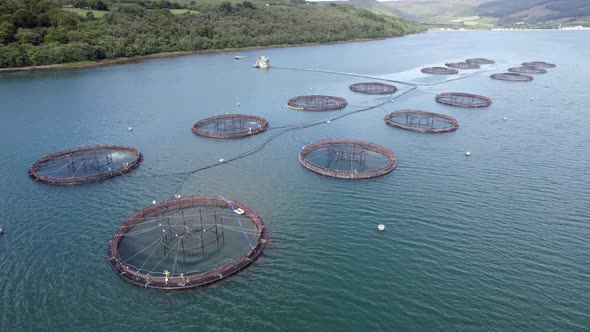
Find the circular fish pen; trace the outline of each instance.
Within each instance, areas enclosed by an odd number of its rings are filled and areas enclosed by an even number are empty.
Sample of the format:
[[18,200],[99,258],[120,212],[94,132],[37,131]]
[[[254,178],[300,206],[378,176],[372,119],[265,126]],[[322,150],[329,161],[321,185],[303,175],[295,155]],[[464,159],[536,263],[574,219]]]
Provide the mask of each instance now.
[[216,138],[237,138],[253,135],[267,130],[269,123],[265,118],[257,116],[242,114],[225,114],[207,118],[199,121],[193,125],[192,130],[195,135]]
[[459,71],[456,69],[445,67],[426,67],[421,69],[421,72],[426,74],[447,75],[451,75],[458,74]]
[[522,66],[526,67],[533,66],[531,67],[544,68],[555,68],[556,66],[556,65],[551,63],[540,61],[534,61],[532,62],[528,62],[522,63]]
[[430,133],[441,133],[454,131],[458,129],[459,127],[458,121],[454,118],[447,115],[417,110],[401,110],[393,112],[387,114],[384,119],[387,125],[412,131]]
[[476,63],[466,62],[458,62],[454,63],[446,63],[445,65],[448,67],[458,69],[479,69],[480,67],[480,65]]
[[534,79],[532,76],[518,73],[497,73],[490,76],[492,79],[499,80],[507,81],[522,82],[526,82],[531,81]]
[[32,164],[28,172],[30,177],[39,182],[51,185],[61,185],[59,186],[85,184],[104,180],[124,174],[134,169],[140,165],[143,160],[142,154],[134,148],[125,146],[109,145],[99,145],[72,149],[45,156],[41,159]]
[[470,63],[481,65],[494,64],[495,62],[494,60],[483,58],[469,58],[471,59],[466,59],[465,62]]
[[398,161],[395,155],[387,148],[371,143],[360,141],[344,139],[324,139],[316,142],[304,147],[300,152],[299,157],[299,161],[301,165],[309,170],[319,174],[331,177],[343,179],[367,179],[382,176],[391,172],[398,166]]
[[364,82],[362,83],[356,83],[349,86],[349,90],[356,92],[368,94],[392,94],[397,91],[397,87],[393,85],[377,82]]
[[449,93],[444,93],[438,94],[435,98],[436,102],[457,107],[472,108],[489,107],[492,103],[491,99],[487,97],[473,94],[465,93],[458,93],[453,92]]
[[164,202],[142,210],[127,218],[115,233],[108,247],[108,262],[116,273],[125,280],[140,287],[170,290],[188,289],[211,284],[227,278],[246,268],[262,254],[268,239],[268,233],[262,220],[253,210],[241,203],[227,200],[222,197],[192,196]]
[[307,95],[305,96],[299,96],[292,98],[287,101],[286,106],[292,109],[298,110],[317,111],[325,111],[341,109],[347,106],[348,104],[347,100],[341,97],[320,95]]
[[530,74],[542,74],[547,73],[547,70],[545,69],[532,66],[523,66],[521,67],[513,67],[508,69],[509,72],[517,73]]

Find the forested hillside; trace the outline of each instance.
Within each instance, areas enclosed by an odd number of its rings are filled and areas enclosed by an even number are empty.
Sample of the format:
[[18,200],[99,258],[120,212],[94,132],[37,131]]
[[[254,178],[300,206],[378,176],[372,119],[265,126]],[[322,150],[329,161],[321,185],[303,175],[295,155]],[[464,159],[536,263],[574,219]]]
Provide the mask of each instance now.
[[275,45],[331,42],[360,39],[391,37],[422,31],[420,27],[396,18],[341,4],[310,4],[300,1],[260,3],[247,1],[239,2],[216,1],[212,2],[188,1],[173,3],[167,1],[120,3],[111,3],[100,0],[74,0],[68,1],[46,0],[0,0],[0,67],[13,67],[97,60],[178,51],[195,51]]

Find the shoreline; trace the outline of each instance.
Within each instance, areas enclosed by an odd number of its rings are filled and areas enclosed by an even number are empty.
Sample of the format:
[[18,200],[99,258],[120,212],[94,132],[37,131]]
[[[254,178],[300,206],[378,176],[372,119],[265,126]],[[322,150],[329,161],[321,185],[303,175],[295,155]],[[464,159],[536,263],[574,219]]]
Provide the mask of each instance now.
[[426,31],[431,32],[436,32],[455,31],[459,31],[463,32],[470,31],[585,31],[590,30],[590,27],[576,28],[559,28],[561,29],[555,28],[508,28],[494,27],[496,28],[482,29],[476,29],[454,28],[431,28]]
[[284,44],[277,45],[245,47],[195,51],[184,51],[157,53],[153,54],[128,57],[123,57],[94,61],[89,60],[80,62],[35,66],[14,67],[0,68],[0,73],[30,72],[31,71],[54,71],[80,69],[138,63],[149,60],[156,59],[172,58],[177,57],[190,55],[224,53],[244,51],[270,49],[273,48],[286,48],[306,46],[332,45],[350,43],[365,42],[382,40],[407,36],[413,34],[409,34],[401,36],[377,38],[357,39],[342,41],[338,41],[323,43]]

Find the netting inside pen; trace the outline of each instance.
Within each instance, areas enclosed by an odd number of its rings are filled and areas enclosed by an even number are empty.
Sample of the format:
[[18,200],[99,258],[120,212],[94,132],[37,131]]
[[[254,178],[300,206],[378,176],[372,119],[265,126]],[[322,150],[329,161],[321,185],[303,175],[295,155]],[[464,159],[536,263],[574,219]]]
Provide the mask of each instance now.
[[458,121],[454,118],[447,115],[417,110],[401,110],[389,113],[385,117],[386,124],[395,127],[418,132],[440,133],[453,131],[458,129],[459,127]]
[[465,62],[470,63],[472,63],[480,65],[494,64],[495,62],[495,61],[490,59],[484,58],[469,58],[471,59],[466,59]]
[[422,74],[423,73],[429,74],[446,75],[451,75],[458,74],[459,71],[457,69],[445,67],[426,67],[421,69]]
[[186,289],[207,285],[224,279],[244,269],[260,256],[266,244],[268,234],[260,217],[252,210],[243,204],[220,197],[192,196],[165,202],[142,210],[129,217],[119,228],[109,243],[108,260],[112,267],[121,278],[135,285],[148,288],[167,289]]
[[527,67],[527,66],[531,66],[539,68],[555,68],[556,66],[555,64],[542,61],[535,61],[531,62],[528,62],[522,63],[522,66]]
[[508,69],[509,72],[517,73],[532,74],[542,74],[547,73],[547,70],[545,69],[532,66],[524,66],[522,67],[513,67]]
[[470,62],[457,62],[453,63],[447,63],[445,64],[447,67],[459,69],[479,69],[480,67],[480,65],[476,63]]
[[326,176],[344,179],[364,179],[376,177],[384,175],[394,170],[398,164],[397,157],[388,149],[378,145],[366,142],[343,139],[326,139],[314,143],[303,148],[299,155],[299,162],[306,168],[312,171]]
[[318,111],[333,110],[341,109],[347,106],[348,104],[347,100],[341,97],[320,95],[307,95],[305,96],[299,96],[292,98],[288,100],[286,105],[290,108],[298,110]]
[[377,82],[364,82],[362,83],[356,83],[349,86],[350,90],[356,92],[368,94],[392,94],[397,91],[397,87],[393,85]]
[[99,145],[72,149],[45,156],[41,159],[35,162],[29,169],[29,176],[34,179],[40,182],[53,185],[74,185],[95,182],[121,175],[130,171],[139,166],[143,159],[142,153],[131,147],[111,145]]
[[492,79],[499,80],[509,81],[522,82],[532,81],[534,79],[532,76],[518,73],[497,73],[490,76]]
[[204,119],[199,121],[193,125],[192,130],[196,135],[217,138],[237,138],[257,134],[266,130],[269,125],[268,121],[264,118],[258,116],[242,114],[225,114]]
[[452,92],[450,93],[444,93],[438,94],[435,98],[436,102],[448,105],[459,107],[470,108],[487,107],[492,104],[492,100],[487,97],[479,95],[464,93],[458,93]]

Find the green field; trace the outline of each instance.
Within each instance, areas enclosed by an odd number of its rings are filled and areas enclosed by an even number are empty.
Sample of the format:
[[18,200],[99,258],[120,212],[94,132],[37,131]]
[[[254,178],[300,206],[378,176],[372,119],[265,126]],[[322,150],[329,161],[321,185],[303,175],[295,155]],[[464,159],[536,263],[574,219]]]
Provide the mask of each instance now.
[[187,14],[196,15],[200,14],[198,11],[185,9],[170,9],[170,12],[175,15],[180,15]]
[[82,17],[86,17],[86,16],[88,12],[92,12],[95,18],[102,18],[108,11],[89,10],[76,8],[65,8],[64,10],[74,13]]

